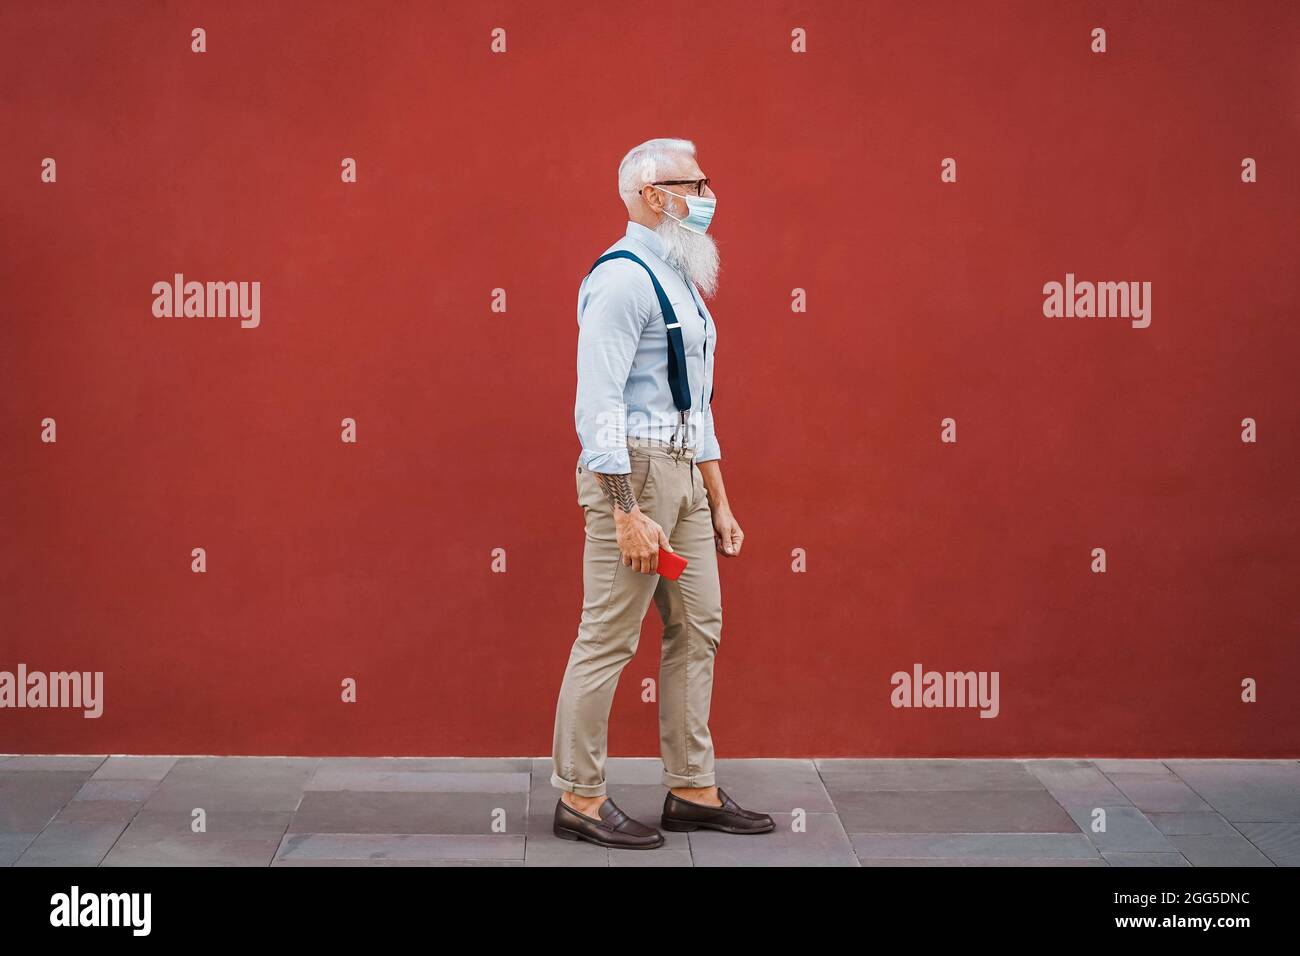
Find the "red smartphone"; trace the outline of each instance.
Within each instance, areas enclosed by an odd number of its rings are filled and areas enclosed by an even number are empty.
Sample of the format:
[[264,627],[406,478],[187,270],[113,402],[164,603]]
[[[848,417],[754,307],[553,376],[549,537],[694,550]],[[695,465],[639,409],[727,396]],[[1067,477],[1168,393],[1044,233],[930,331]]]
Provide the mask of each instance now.
[[677,580],[688,564],[687,560],[672,552],[667,551],[660,546],[658,554],[657,570],[659,574],[671,580]]

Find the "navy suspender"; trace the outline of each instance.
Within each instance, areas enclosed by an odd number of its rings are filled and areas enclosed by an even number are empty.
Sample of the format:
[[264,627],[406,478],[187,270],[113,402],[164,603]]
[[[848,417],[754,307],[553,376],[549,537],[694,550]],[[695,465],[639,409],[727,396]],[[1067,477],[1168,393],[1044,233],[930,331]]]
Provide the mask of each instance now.
[[670,388],[676,408],[684,412],[692,407],[684,347],[680,324],[670,303],[658,279],[646,263],[629,251],[619,250],[601,256],[593,265],[588,274],[605,261],[620,258],[628,259],[640,265],[649,275],[661,309],[667,332],[668,344],[668,374]]

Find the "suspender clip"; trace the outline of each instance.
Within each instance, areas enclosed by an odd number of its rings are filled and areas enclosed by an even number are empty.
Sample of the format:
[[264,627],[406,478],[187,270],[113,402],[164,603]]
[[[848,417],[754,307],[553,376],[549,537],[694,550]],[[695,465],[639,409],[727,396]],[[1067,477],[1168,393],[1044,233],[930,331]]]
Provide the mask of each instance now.
[[680,460],[686,449],[689,409],[679,411],[679,420],[669,444],[669,454]]

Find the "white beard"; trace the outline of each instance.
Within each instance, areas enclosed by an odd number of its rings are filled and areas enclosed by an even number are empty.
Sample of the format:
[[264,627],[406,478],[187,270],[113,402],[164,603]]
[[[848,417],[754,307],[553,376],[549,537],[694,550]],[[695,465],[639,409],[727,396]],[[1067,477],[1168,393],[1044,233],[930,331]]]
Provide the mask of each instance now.
[[700,234],[684,228],[676,221],[665,215],[655,231],[665,246],[664,260],[697,284],[703,297],[712,298],[717,290],[720,264],[718,251],[714,239],[706,234]]

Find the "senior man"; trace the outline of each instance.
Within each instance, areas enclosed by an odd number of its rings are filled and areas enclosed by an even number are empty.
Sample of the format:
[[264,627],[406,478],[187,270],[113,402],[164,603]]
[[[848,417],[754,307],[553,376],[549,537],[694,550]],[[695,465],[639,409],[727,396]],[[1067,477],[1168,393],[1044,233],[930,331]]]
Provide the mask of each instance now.
[[[707,232],[717,200],[688,140],[655,138],[632,149],[619,164],[619,192],[629,212],[626,233],[595,262],[579,288],[575,424],[582,448],[575,474],[577,499],[585,515],[584,601],[580,622],[559,695],[554,731],[552,784],[561,791],[552,826],[556,836],[610,847],[647,849],[664,845],[663,833],[624,814],[606,793],[605,765],[609,711],[620,673],[637,648],[642,622],[653,598],[664,625],[658,694],[662,781],[668,788],[660,819],[664,830],[691,831],[702,827],[732,833],[772,832],[772,817],[739,807],[716,783],[713,742],[708,724],[715,659],[722,621],[717,555],[739,556],[744,536],[727,502],[711,411],[716,330],[703,299],[716,293],[720,256]],[[676,581],[657,574],[660,546],[689,562]]]

